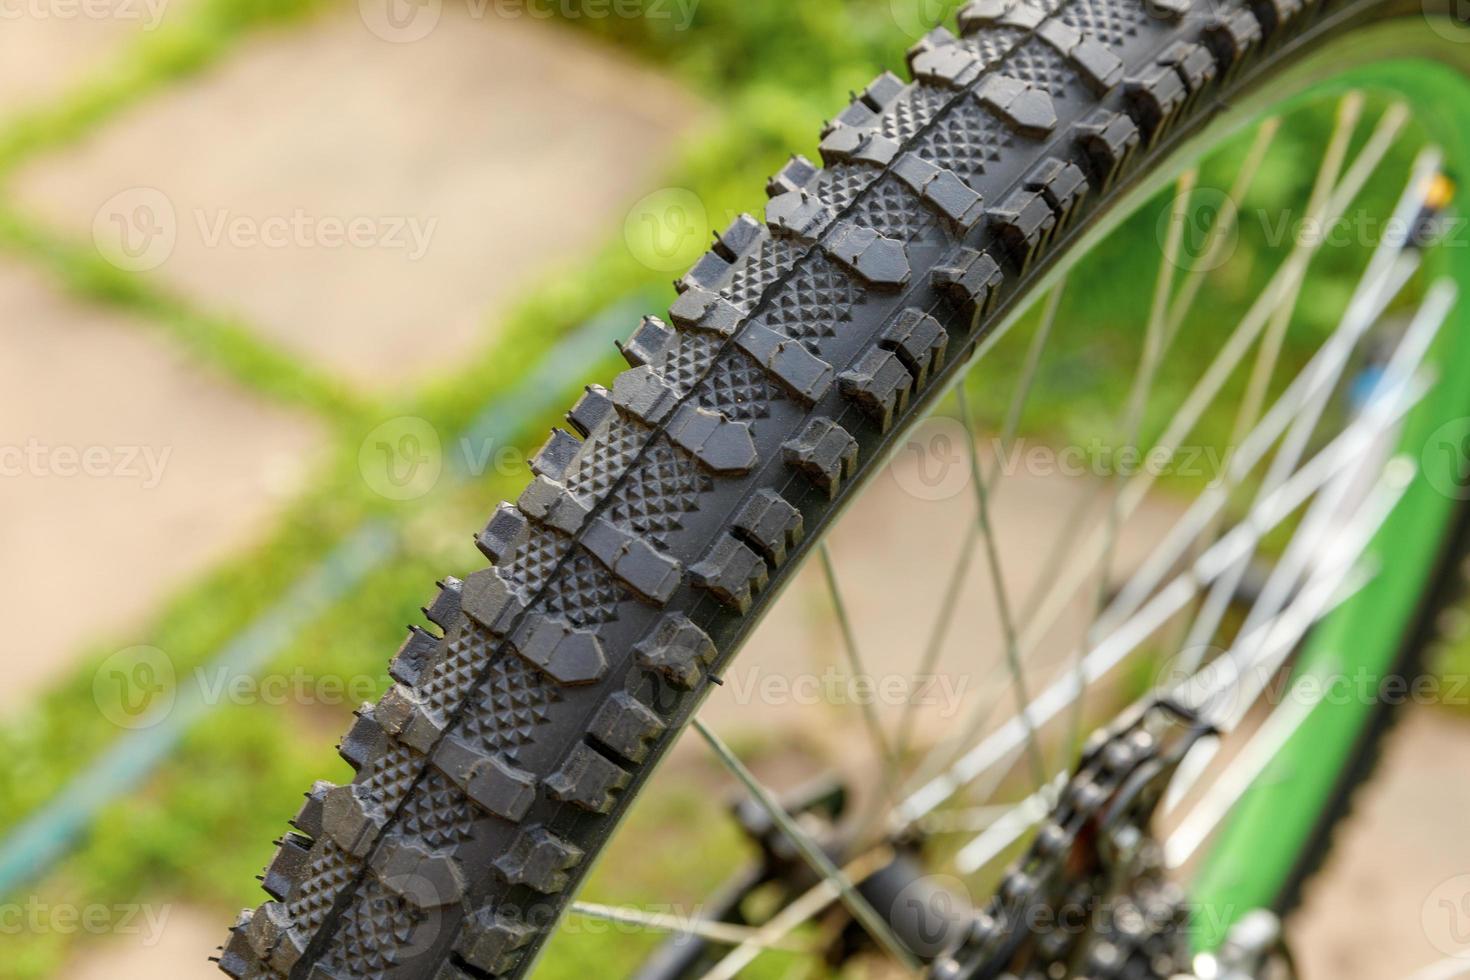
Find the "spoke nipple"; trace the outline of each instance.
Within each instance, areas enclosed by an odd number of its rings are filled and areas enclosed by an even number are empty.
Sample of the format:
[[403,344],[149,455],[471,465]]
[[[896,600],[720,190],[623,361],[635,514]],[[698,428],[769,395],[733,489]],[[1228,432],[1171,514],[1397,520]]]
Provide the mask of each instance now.
[[707,679],[716,686],[724,686],[724,682],[723,678],[715,674],[711,673],[707,675]]

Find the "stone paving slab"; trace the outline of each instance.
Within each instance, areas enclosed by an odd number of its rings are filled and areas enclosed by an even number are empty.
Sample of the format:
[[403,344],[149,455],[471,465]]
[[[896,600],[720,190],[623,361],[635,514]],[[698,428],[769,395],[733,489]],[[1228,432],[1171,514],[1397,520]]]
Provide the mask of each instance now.
[[60,96],[69,89],[102,72],[134,42],[183,18],[194,0],[9,0],[0,11],[0,125],[19,112]]
[[84,241],[90,237],[123,266],[149,272],[209,309],[237,312],[280,342],[362,383],[397,386],[491,339],[495,312],[560,267],[575,271],[579,255],[622,229],[629,207],[653,186],[677,136],[698,117],[698,109],[678,88],[572,30],[528,19],[470,15],[471,6],[446,3],[432,32],[410,44],[385,41],[366,26],[356,4],[286,32],[252,37],[216,68],[129,111],[63,157],[36,160],[13,183],[17,203]]
[[258,401],[170,349],[133,320],[64,299],[32,271],[0,263],[0,527],[0,595],[8,612],[6,641],[0,655],[6,682],[0,689],[0,715],[16,711],[43,687],[67,674],[86,643],[116,637],[157,609],[161,601],[224,557],[260,537],[283,502],[299,489],[323,436],[318,424]]

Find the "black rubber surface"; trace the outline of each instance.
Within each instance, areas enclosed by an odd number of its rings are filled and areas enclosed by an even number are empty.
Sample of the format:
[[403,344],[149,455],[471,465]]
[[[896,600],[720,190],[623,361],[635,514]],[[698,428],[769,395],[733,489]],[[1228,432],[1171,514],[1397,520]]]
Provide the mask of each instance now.
[[608,389],[591,388],[535,460],[536,479],[515,505],[501,505],[477,539],[492,566],[444,585],[425,612],[436,630],[413,630],[392,665],[396,686],[361,715],[341,747],[357,774],[348,786],[316,785],[264,878],[272,900],[240,917],[220,961],[234,978],[413,980],[520,976],[636,791],[757,619],[762,605],[859,482],[1001,314],[1030,295],[1033,281],[1091,219],[1215,114],[1234,90],[1266,77],[1309,39],[1332,33],[1349,4],[1272,0],[1246,5],[1178,0],[977,0],[961,12],[958,35],[939,28],[910,52],[911,84],[885,74],[834,119],[822,143],[824,169],[798,158],[772,179],[765,221],[740,217],[687,276],[668,320],[646,319],[624,346],[630,366]]

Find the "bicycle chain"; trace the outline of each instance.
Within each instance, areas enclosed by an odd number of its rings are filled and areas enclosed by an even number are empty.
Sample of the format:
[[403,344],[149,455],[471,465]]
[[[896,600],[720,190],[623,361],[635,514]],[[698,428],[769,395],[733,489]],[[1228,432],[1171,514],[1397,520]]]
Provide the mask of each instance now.
[[931,980],[1054,980],[1063,976],[1090,980],[1152,980],[1187,973],[1186,908],[1182,891],[1164,878],[1161,848],[1148,829],[1158,804],[1184,754],[1201,738],[1214,732],[1192,712],[1164,698],[1140,704],[1091,739],[1074,774],[1024,857],[1005,877],[992,900],[959,942],[931,967]]

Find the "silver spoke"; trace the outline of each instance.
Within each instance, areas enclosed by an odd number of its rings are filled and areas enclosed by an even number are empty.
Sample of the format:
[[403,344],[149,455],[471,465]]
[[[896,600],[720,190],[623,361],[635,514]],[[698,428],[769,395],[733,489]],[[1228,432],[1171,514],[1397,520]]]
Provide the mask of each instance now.
[[[1099,619],[1098,632],[1115,630],[1130,616],[1135,614],[1201,535],[1217,520],[1234,489],[1242,483],[1296,417],[1300,407],[1322,390],[1334,384],[1341,370],[1339,365],[1359,340],[1357,332],[1338,330],[1314,356],[1231,457],[1229,468],[1219,484],[1205,489],[1144,562]],[[997,704],[977,706],[956,744],[964,747],[980,736]],[[940,761],[920,769],[924,781],[934,778],[954,756],[949,745],[940,745],[930,756]]]
[[[783,908],[758,929],[755,937],[732,951],[703,976],[700,980],[733,980],[771,944],[783,938],[821,913],[841,897],[832,881],[824,879]],[[880,848],[851,863],[843,870],[852,880],[862,880],[892,861],[892,854],[885,848]]]
[[[1380,243],[1354,293],[1338,330],[1355,344],[1381,316],[1418,267],[1417,253],[1404,253],[1405,239],[1390,237]],[[1274,488],[1296,464],[1318,424],[1332,389],[1324,383],[1298,409],[1298,414],[1263,483],[1262,493]],[[1183,649],[1200,654],[1219,627],[1249,566],[1249,555],[1216,584],[1191,629]],[[1422,207],[1429,179],[1439,170],[1438,154],[1426,153],[1421,155],[1391,220],[1390,227],[1407,226]],[[1352,347],[1344,344],[1330,346],[1333,367],[1328,368],[1334,382],[1345,368]]]
[[[1368,266],[1361,283],[1366,292],[1359,298],[1373,297],[1372,305],[1353,303],[1337,329],[1282,395],[1254,430],[1239,443],[1224,481],[1228,490],[1254,467],[1308,403],[1325,395],[1340,376],[1350,353],[1396,293],[1394,266],[1402,261],[1403,239],[1387,239]],[[1171,533],[1171,545],[1139,570],[1119,594],[1108,614],[1115,616],[1124,615],[1136,608],[1173,562],[1177,561],[1193,538],[1204,533],[1210,522],[1197,522],[1194,507]],[[1433,151],[1422,152],[1394,216],[1407,224],[1423,200],[1426,187],[1439,167],[1439,155]],[[1217,488],[1211,488],[1196,504],[1221,496]],[[1409,270],[1400,270],[1400,275],[1407,276]]]
[[[1367,547],[1397,505],[1412,478],[1413,466],[1405,459],[1386,469],[1374,492],[1351,523],[1333,536],[1318,567],[1289,605],[1241,637],[1231,652],[1212,666],[1224,676],[1217,678],[1200,672],[1174,690],[1176,698],[1201,710],[1213,704],[1210,720],[1224,732],[1232,731],[1243,721],[1274,675],[1283,667],[1311,626],[1326,610],[1333,609],[1375,576],[1376,571],[1362,569],[1359,563]],[[1199,772],[1183,765],[1175,781],[1181,781],[1186,792]],[[1228,708],[1219,708],[1220,696],[1227,693],[1233,696]]]
[[[1151,398],[1158,369],[1172,337],[1166,335],[1166,319],[1186,221],[1198,173],[1190,169],[1178,181],[1168,234],[1163,248],[1145,333],[1141,364],[1132,384],[1120,425],[1118,445],[1124,447],[1137,446],[1141,439],[1143,421]],[[1121,510],[1124,481],[1121,472],[1115,472],[1108,482],[1112,489],[1104,518],[1100,553],[1091,571],[1096,577],[1093,604],[1089,619],[1093,626],[1107,601],[1118,538],[1123,520]],[[1079,738],[1085,710],[1086,686],[1079,686],[1078,696],[1073,700],[1062,748],[1064,764],[1071,759],[1073,749]],[[1093,639],[1091,626],[1088,632],[1088,644],[1079,646],[1074,663],[1074,671],[1081,676],[1083,655]]]
[[[1345,493],[1352,488],[1352,471],[1346,472],[1334,482],[1339,492],[1323,497],[1324,507],[1310,514],[1275,570],[1241,630],[1245,636],[1258,636],[1257,627],[1263,617],[1274,617],[1274,610],[1287,602],[1305,576],[1315,570],[1309,567],[1343,541],[1352,542],[1364,533],[1360,528],[1335,526],[1333,519]],[[1412,386],[1423,361],[1458,298],[1458,288],[1451,280],[1436,281],[1377,385],[1382,394],[1369,406],[1368,415],[1389,411],[1381,406]],[[1164,807],[1171,809],[1199,778],[1218,752],[1218,745],[1200,745],[1183,761]],[[1231,725],[1238,724],[1265,687],[1269,673],[1265,673],[1244,689],[1245,694],[1225,722]],[[1389,513],[1368,510],[1368,527],[1373,533]],[[1399,473],[1412,470],[1412,463],[1399,459]],[[1365,458],[1372,464],[1371,447],[1365,448]],[[1258,659],[1263,655],[1247,653],[1247,659]],[[1407,477],[1399,476],[1405,486]]]
[[1031,700],[1023,666],[1018,634],[1005,581],[993,524],[990,517],[988,496],[976,449],[976,435],[963,384],[956,389],[960,415],[966,431],[971,469],[971,482],[976,496],[977,518],[1002,630],[1007,667],[1025,730],[1027,750],[1037,788],[1046,783],[1046,764],[1037,732],[1023,709]]
[[1030,829],[1043,821],[1055,807],[1069,775],[1064,772],[995,821],[957,854],[955,860],[956,867],[962,874],[973,874],[1004,854]]
[[[1414,386],[1385,400],[1383,418],[1356,419],[1297,474],[1267,499],[1258,501],[1243,522],[1209,549],[1085,656],[1084,684],[1094,683],[1107,674],[1190,601],[1192,597],[1292,513],[1378,438],[1380,429],[1395,424],[1425,393],[1423,386]],[[938,807],[963,788],[1008,759],[1024,744],[1026,729],[1044,725],[1069,706],[1078,689],[1077,677],[1071,673],[1054,683],[1022,712],[1030,724],[1015,717],[967,752],[943,774],[908,796],[894,817],[898,826],[906,826]]]
[[1016,438],[1040,363],[1055,326],[1062,296],[1066,287],[1066,280],[1064,276],[1050,291],[1045,299],[1038,328],[1028,348],[1023,368],[1003,421],[1000,442],[1001,453],[987,483],[987,489],[992,491],[992,496],[999,483],[1000,471],[1004,454],[1010,450]]
[[1195,263],[1186,277],[1171,308],[1167,328],[1167,337],[1171,339],[1177,334],[1191,311],[1206,278],[1221,261],[1221,254],[1229,241],[1229,236],[1238,224],[1239,208],[1261,167],[1281,124],[1279,116],[1267,119],[1258,127],[1255,140],[1242,166],[1238,172],[1227,197],[1228,208],[1212,224],[1201,260]]
[[1013,811],[1015,804],[995,804],[931,813],[916,823],[920,829],[931,834],[976,833],[990,828],[1000,819]]
[[[856,635],[837,580],[836,572],[829,547],[824,542],[819,550],[824,577],[840,630],[851,676],[856,681],[868,676],[860,652]],[[861,699],[861,709],[866,727],[881,764],[884,789],[890,799],[896,801],[899,783],[898,762],[889,743],[877,713],[877,708],[872,699]]]
[[[1296,279],[1306,274],[1310,260],[1327,236],[1318,236],[1301,240],[1232,334],[1178,411],[1168,429],[1155,444],[1154,451],[1174,452],[1199,422],[1266,325],[1270,315]],[[1308,218],[1323,228],[1336,223],[1359,193],[1393,143],[1407,118],[1407,109],[1398,105],[1389,109],[1365,147],[1322,211]],[[1022,650],[1028,650],[1039,644],[1066,610],[1080,587],[1088,580],[1104,544],[1100,533],[1094,533],[1074,554],[1077,560],[1073,572],[1058,581],[1022,635]],[[1125,485],[1120,511],[1126,519],[1140,506],[1156,479],[1148,468]]]
[[808,864],[824,880],[829,882],[848,911],[877,944],[895,961],[911,971],[918,970],[918,963],[913,954],[894,934],[889,925],[858,892],[852,882],[843,871],[836,867],[824,851],[796,822],[784,809],[769,790],[753,775],[716,734],[697,718],[691,723],[721,761],[763,808]]
[[698,937],[723,945],[738,946],[742,944],[750,944],[761,949],[811,954],[815,952],[810,945],[779,938],[769,941],[760,935],[760,930],[752,927],[658,912],[653,912],[629,906],[614,906],[578,901],[569,908],[573,914],[602,921],[638,927],[682,937]]
[[[1051,289],[1044,303],[1038,328],[1029,345],[1023,369],[1007,409],[1000,436],[997,458],[987,480],[986,488],[993,502],[995,492],[1002,483],[1004,460],[1014,444],[1038,369],[1056,322],[1066,283],[1065,275]],[[967,527],[959,556],[947,582],[936,621],[931,630],[917,674],[924,676],[932,673],[948,637],[964,586],[968,580],[981,530],[977,521]],[[895,754],[901,765],[911,746],[917,706],[911,701],[905,705],[899,724]],[[933,760],[927,755],[920,767],[922,772]]]
[[[1271,621],[1257,627],[1256,632],[1242,638],[1244,644],[1260,636],[1271,636],[1273,641],[1268,652],[1277,656],[1289,651],[1309,629],[1357,591],[1358,586],[1348,589],[1343,588],[1369,540],[1395,504],[1403,486],[1399,486],[1382,496],[1354,535],[1350,535],[1340,549],[1351,553],[1345,556],[1335,555],[1332,563],[1323,567],[1312,588],[1304,590]],[[964,873],[973,873],[998,857],[1027,830],[1041,822],[1048,810],[1039,810],[1040,798],[1033,797],[964,848],[956,862]],[[1210,685],[1208,677],[1200,673],[1178,685],[1174,692],[1187,704],[1203,703],[1219,697],[1248,676],[1268,676],[1273,672],[1263,657],[1243,667],[1226,657],[1224,662],[1233,669],[1223,681]],[[1290,628],[1284,635],[1278,628],[1284,625]]]
[[[1265,405],[1288,328],[1299,300],[1304,280],[1298,280],[1270,322],[1253,366],[1246,392],[1239,406],[1228,445],[1237,445],[1256,424]],[[1351,92],[1339,102],[1335,127],[1312,189],[1307,207],[1308,213],[1320,210],[1327,195],[1338,181],[1352,135],[1356,130],[1363,104],[1361,93]],[[1230,584],[1232,598],[1239,583],[1238,579]],[[1197,641],[1185,640],[1188,648],[1194,642],[1205,642],[1209,637]],[[1213,538],[1213,533],[1206,533],[1205,539]],[[1224,592],[1217,582],[1216,591]]]
[[[1348,364],[1349,346],[1339,346],[1334,352],[1334,363],[1329,366],[1322,384],[1317,385],[1309,398],[1298,408],[1284,441],[1264,478],[1258,492],[1263,495],[1274,491],[1286,478],[1291,468],[1295,467],[1315,430],[1335,384]],[[1210,641],[1216,634],[1238,591],[1253,556],[1248,554],[1241,556],[1236,565],[1215,583],[1191,626],[1184,644],[1186,670],[1196,665]],[[1387,306],[1407,282],[1417,265],[1417,259],[1395,265],[1390,280],[1375,285],[1362,300],[1351,306],[1341,327],[1343,337],[1360,338],[1379,318]],[[1300,550],[1304,539],[1300,538],[1292,543]]]
[[1165,860],[1168,867],[1178,869],[1187,863],[1250,788],[1261,778],[1281,751],[1311,715],[1320,698],[1311,701],[1292,699],[1277,709],[1184,820],[1165,842]]

